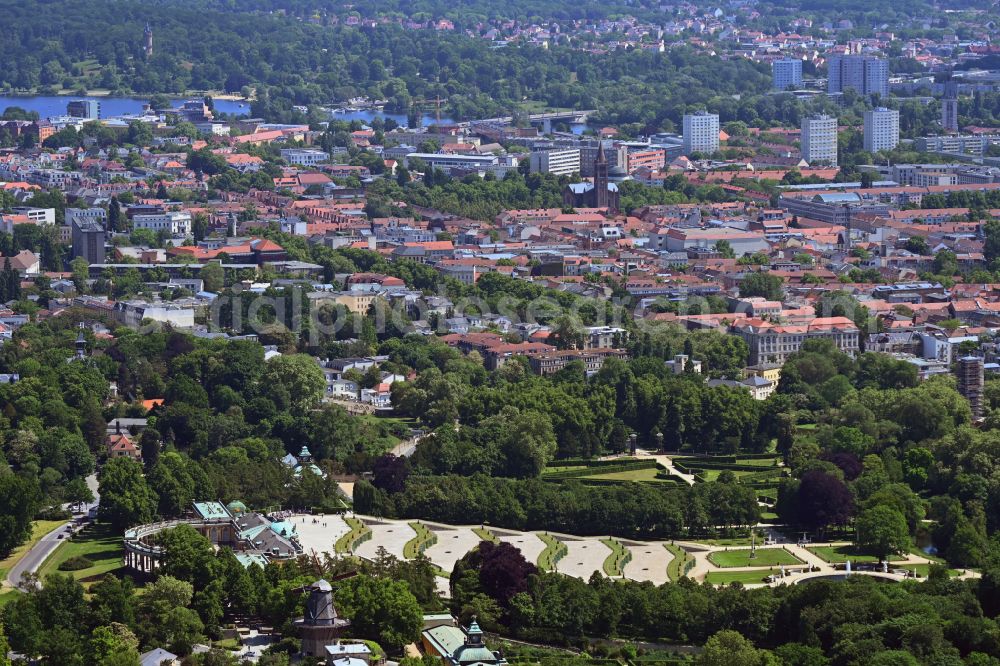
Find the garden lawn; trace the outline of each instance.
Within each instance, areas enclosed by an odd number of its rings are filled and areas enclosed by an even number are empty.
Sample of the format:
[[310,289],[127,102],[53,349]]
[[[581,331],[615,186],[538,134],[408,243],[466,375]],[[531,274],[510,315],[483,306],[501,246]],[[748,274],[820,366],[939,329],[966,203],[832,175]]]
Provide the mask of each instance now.
[[714,585],[720,585],[738,582],[745,584],[764,584],[764,578],[773,572],[765,570],[758,570],[756,571],[720,572],[709,572],[706,576],[705,581]]
[[745,567],[767,567],[783,565],[796,565],[802,563],[798,558],[781,548],[757,548],[754,559],[750,558],[751,549],[742,549],[726,551],[719,551],[709,554],[708,558],[710,562],[722,568]]
[[[114,573],[124,568],[123,561],[124,548],[121,533],[106,524],[91,524],[71,539],[65,540],[40,567],[38,573],[41,578],[54,573],[68,573],[88,587],[92,584],[99,581],[108,573]],[[57,567],[71,557],[85,557],[93,563],[87,568],[70,572],[60,572]]]
[[[832,563],[843,563],[849,560],[852,562],[878,562],[878,558],[872,555],[864,553],[854,546],[848,545],[840,546],[807,546],[808,550],[825,561]],[[888,561],[900,561],[902,558],[895,556],[891,556]]]
[[618,541],[611,538],[607,538],[600,541],[610,548],[612,552],[606,559],[603,565],[603,569],[606,575],[610,577],[617,577],[622,576],[623,570],[631,556],[630,552]]
[[694,558],[680,547],[672,544],[664,544],[665,547],[673,556],[667,566],[667,575],[669,580],[675,582],[679,580],[685,575],[685,564],[689,561],[693,561]]
[[599,479],[625,481],[634,481],[657,482],[664,480],[656,477],[662,470],[658,468],[644,468],[642,469],[631,470],[609,473],[588,475],[580,478],[585,479]]
[[416,536],[404,545],[403,553],[404,559],[414,559],[419,555],[427,548],[434,544],[437,540],[436,535],[425,525],[419,522],[412,522],[408,525],[415,531]]
[[557,562],[564,556],[568,549],[566,545],[557,539],[545,533],[536,534],[546,545],[545,549],[539,554],[537,565],[542,571],[551,571],[555,570]]

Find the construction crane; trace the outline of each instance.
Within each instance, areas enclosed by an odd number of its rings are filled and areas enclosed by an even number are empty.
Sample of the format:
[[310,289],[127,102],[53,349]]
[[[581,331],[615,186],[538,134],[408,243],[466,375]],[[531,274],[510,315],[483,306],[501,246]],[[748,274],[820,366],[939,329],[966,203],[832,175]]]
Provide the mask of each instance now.
[[416,99],[411,101],[411,106],[415,107],[419,107],[431,105],[434,105],[435,111],[435,120],[437,124],[441,124],[441,103],[445,101],[439,95],[432,99]]

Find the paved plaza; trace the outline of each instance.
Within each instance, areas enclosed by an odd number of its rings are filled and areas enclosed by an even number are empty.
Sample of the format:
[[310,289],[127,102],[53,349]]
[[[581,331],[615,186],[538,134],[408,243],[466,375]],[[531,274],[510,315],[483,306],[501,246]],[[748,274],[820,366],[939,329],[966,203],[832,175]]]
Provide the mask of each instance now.
[[427,525],[437,535],[437,542],[424,551],[424,555],[444,571],[449,573],[453,570],[455,563],[467,553],[477,547],[481,540],[479,536],[469,528],[450,529],[442,529],[434,525]]
[[[545,533],[566,545],[566,554],[558,560],[557,571],[586,580],[595,572],[604,575],[604,564],[613,551],[597,536],[585,537],[562,534]],[[436,535],[436,541],[424,550],[425,556],[446,574],[450,574],[458,560],[478,545],[481,539],[475,530],[483,530],[484,526],[456,526],[420,521]],[[408,521],[356,516],[371,533],[354,545],[353,555],[373,560],[381,548],[403,560],[406,544],[418,536]],[[620,541],[632,554],[624,569],[624,576],[631,580],[661,584],[668,581],[667,569],[673,557],[663,542],[640,542],[625,539]],[[296,516],[294,520],[305,553],[334,553],[337,540],[351,532],[351,528],[341,516]],[[728,548],[693,542],[678,542],[693,560],[688,576],[698,581],[708,580],[720,584],[743,572],[760,572],[761,577],[782,572],[781,567],[719,567],[708,558],[710,554]],[[843,567],[823,560],[803,545],[784,541],[768,547],[785,549],[800,560],[801,564],[785,567],[786,577],[771,584],[792,583],[819,574],[834,574]],[[528,561],[537,564],[546,546],[538,534],[485,526],[496,540],[517,547]],[[896,566],[927,565],[929,559],[909,553]],[[447,594],[448,579],[439,576],[438,588]],[[764,584],[762,580],[758,583],[746,581],[751,587]]]
[[[567,554],[558,562],[557,569],[560,573],[588,580],[594,572],[603,573],[603,563],[613,553],[609,547],[596,538],[559,538],[567,546]],[[664,561],[664,570],[667,565]]]
[[662,543],[648,543],[638,544],[634,542],[624,542],[631,554],[631,558],[624,568],[624,577],[630,580],[641,581],[649,581],[658,585],[668,581],[666,565],[672,558],[671,554],[666,549]]

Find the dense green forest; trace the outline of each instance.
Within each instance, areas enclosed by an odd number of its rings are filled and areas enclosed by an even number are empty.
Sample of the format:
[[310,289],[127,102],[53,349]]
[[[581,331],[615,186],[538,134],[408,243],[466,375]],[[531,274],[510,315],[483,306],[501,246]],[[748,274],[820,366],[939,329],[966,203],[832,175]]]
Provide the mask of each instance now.
[[[447,100],[447,114],[459,118],[499,116],[527,98],[553,107],[601,108],[603,117],[625,123],[637,122],[659,127],[666,119],[675,125],[685,111],[703,106],[714,98],[768,90],[770,76],[763,67],[742,59],[727,61],[679,49],[664,54],[644,51],[617,52],[602,56],[565,48],[513,47],[492,50],[487,42],[454,34],[404,30],[390,25],[373,29],[327,28],[280,15],[257,15],[213,11],[210,6],[149,4],[127,0],[111,4],[90,0],[68,4],[0,2],[9,31],[4,35],[9,62],[0,78],[0,89],[33,90],[85,87],[140,93],[180,93],[191,88],[245,93],[256,86],[259,100],[253,106],[253,114],[280,119],[295,104],[321,103],[361,95],[387,99],[392,109],[407,110],[413,100],[440,96]],[[147,61],[143,54],[142,31],[147,20],[155,31],[154,57]]]

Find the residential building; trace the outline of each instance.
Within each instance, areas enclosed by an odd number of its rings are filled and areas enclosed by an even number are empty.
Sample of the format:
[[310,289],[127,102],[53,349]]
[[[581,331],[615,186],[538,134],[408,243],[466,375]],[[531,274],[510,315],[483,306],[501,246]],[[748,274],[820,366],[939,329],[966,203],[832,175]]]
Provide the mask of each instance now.
[[687,355],[681,354],[677,354],[670,361],[665,361],[665,365],[669,368],[672,373],[676,375],[682,374],[687,371],[690,366],[690,372],[701,374],[703,366],[701,361],[691,358]]
[[56,219],[55,215],[56,213],[54,208],[20,207],[14,207],[11,209],[14,214],[26,216],[30,223],[46,226],[55,224]]
[[727,379],[710,379],[706,384],[711,387],[720,386],[726,386],[748,390],[754,400],[761,401],[765,400],[777,389],[777,383],[769,381],[759,376],[754,375],[740,381]]
[[579,360],[583,363],[587,376],[591,375],[599,371],[607,358],[618,358],[624,360],[628,355],[625,349],[592,349],[590,350],[562,350],[529,355],[529,363],[533,371],[540,375],[549,375],[564,369],[570,362]]
[[532,173],[549,173],[557,175],[570,175],[580,172],[580,149],[557,149],[532,152],[530,156],[529,166]]
[[612,326],[593,326],[584,328],[584,349],[607,348],[617,348],[624,345],[628,337],[628,333],[626,329]]
[[686,155],[696,152],[708,154],[716,153],[719,149],[719,116],[705,111],[700,111],[693,114],[684,114],[683,119],[683,150]]
[[624,162],[626,172],[630,174],[640,169],[646,169],[650,171],[657,171],[663,169],[666,165],[666,153],[665,149],[657,147],[658,148],[647,148],[627,151]]
[[141,451],[134,440],[127,432],[116,432],[108,435],[106,444],[108,458],[125,457],[141,462]]
[[838,55],[828,58],[828,93],[833,94],[841,93],[848,89],[852,89],[863,95],[878,95],[885,99],[889,96],[888,75],[888,65],[886,61],[877,57],[856,55]]
[[311,308],[319,308],[326,304],[342,305],[348,312],[364,316],[368,314],[370,309],[380,294],[372,291],[347,291],[334,293],[324,292],[309,292],[307,296],[313,303]]
[[281,158],[290,164],[302,166],[313,166],[330,160],[330,154],[322,150],[317,149],[297,148],[280,149]]
[[90,264],[102,264],[105,260],[105,239],[106,233],[103,225],[99,222],[87,219],[74,219],[72,223],[72,254],[74,258],[83,257]]
[[101,106],[99,101],[95,99],[86,99],[82,100],[76,100],[70,101],[67,105],[67,115],[76,118],[82,118],[88,120],[98,120],[100,117],[100,112]]
[[958,180],[957,174],[953,173],[926,171],[921,171],[913,174],[913,185],[919,187],[944,186],[949,186],[957,184]]
[[803,159],[811,166],[822,164],[836,167],[838,158],[837,145],[837,119],[824,114],[820,114],[803,119],[801,130],[801,150]]
[[106,227],[107,211],[103,208],[97,207],[83,209],[79,208],[69,208],[65,209],[65,226],[71,227],[74,221],[91,221],[99,223],[102,227]]
[[37,276],[40,272],[40,261],[38,255],[28,250],[22,250],[16,254],[9,257],[4,257],[0,256],[0,267],[5,266],[8,259],[12,269],[18,272],[19,276],[24,277],[32,277]]
[[747,377],[754,376],[759,376],[766,380],[776,384],[780,381],[781,373],[781,364],[762,363],[755,365],[746,367],[743,374]]
[[922,152],[955,153],[982,156],[990,140],[998,138],[981,135],[950,135],[948,136],[930,136],[917,138],[914,142],[915,149]]
[[772,72],[773,88],[778,91],[801,88],[802,82],[802,60],[794,58],[784,58],[772,62]]
[[956,370],[957,376],[957,386],[959,393],[968,400],[972,412],[973,420],[982,418],[983,410],[984,364],[984,358],[974,356],[966,356],[958,359]]
[[190,213],[182,211],[171,211],[158,214],[145,214],[133,216],[133,223],[134,229],[148,229],[158,232],[163,231],[172,236],[190,236],[192,220]]
[[874,109],[865,111],[863,115],[864,121],[864,131],[863,138],[865,151],[874,152],[895,149],[899,142],[899,111],[883,107],[879,107]]
[[120,301],[114,304],[113,313],[115,320],[124,325],[136,328],[142,326],[144,320],[150,320],[155,322],[169,324],[175,327],[184,328],[193,328],[195,323],[194,318],[194,308],[189,304],[176,302],[166,303],[152,303],[144,301]]
[[827,318],[815,318],[807,324],[780,325],[758,319],[746,319],[735,322],[731,328],[731,333],[738,335],[746,341],[750,351],[750,364],[755,365],[763,363],[782,364],[787,360],[788,356],[798,351],[806,340],[817,339],[831,339],[839,350],[853,356],[859,351],[859,330],[853,321],[845,317],[829,317]]

